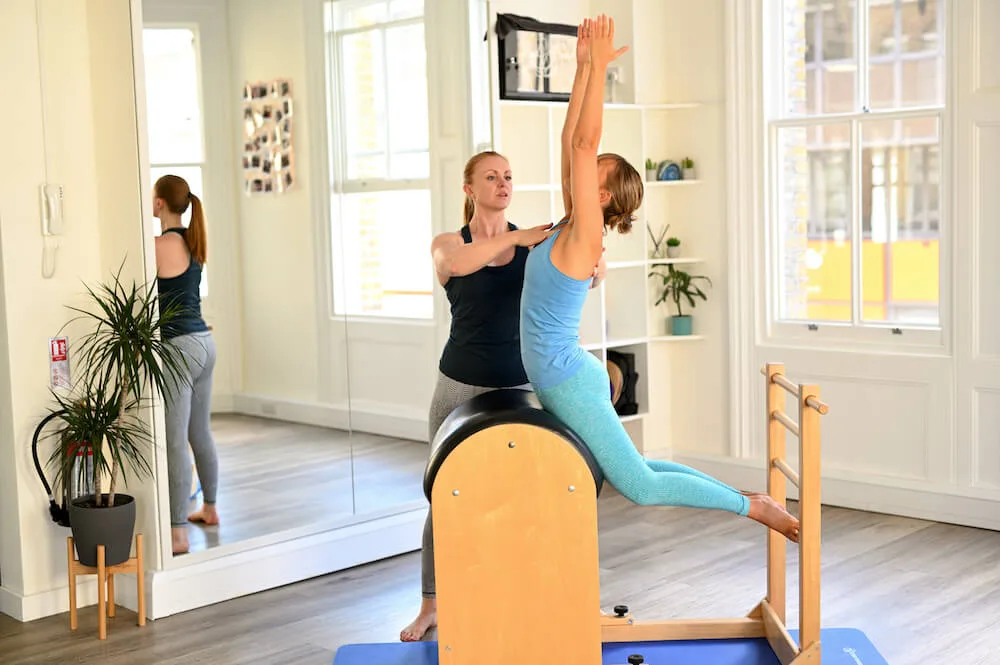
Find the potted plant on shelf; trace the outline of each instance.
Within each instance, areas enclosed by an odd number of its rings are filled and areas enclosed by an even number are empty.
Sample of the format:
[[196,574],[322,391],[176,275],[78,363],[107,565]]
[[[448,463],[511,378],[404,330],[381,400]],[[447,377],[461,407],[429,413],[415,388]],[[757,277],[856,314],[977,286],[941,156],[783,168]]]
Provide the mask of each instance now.
[[685,157],[682,161],[682,180],[694,180],[698,178],[694,167],[694,162],[689,157]]
[[645,166],[646,178],[647,181],[657,181],[657,165],[651,158],[647,158],[645,162]]
[[692,275],[682,270],[678,269],[672,264],[666,264],[667,274],[654,270],[649,273],[650,277],[656,276],[662,280],[662,292],[655,305],[659,305],[669,300],[672,301],[678,313],[670,317],[668,328],[671,335],[690,335],[692,331],[692,316],[683,314],[682,305],[682,300],[686,300],[692,309],[696,306],[695,297],[707,301],[707,296],[696,283],[699,280],[704,280],[711,286],[711,281],[708,277],[699,275]]
[[675,237],[671,237],[666,240],[667,250],[667,258],[678,258],[680,255],[680,242],[679,238]]
[[[149,402],[147,392],[155,388],[161,394],[170,388],[184,361],[180,354],[161,340],[160,331],[178,312],[173,306],[158,314],[158,298],[155,283],[147,288],[122,283],[119,270],[111,284],[103,284],[97,291],[88,287],[91,310],[69,307],[81,315],[72,319],[89,321],[93,328],[82,336],[78,349],[80,376],[67,395],[53,392],[59,408],[53,410],[58,425],[52,433],[57,442],[48,462],[55,467],[59,483],[92,488],[92,492],[69,501],[69,520],[79,560],[84,565],[97,566],[97,545],[105,547],[105,565],[116,565],[129,559],[136,515],[134,497],[117,491],[119,479],[127,485],[130,471],[138,478],[152,474],[146,451],[152,447],[152,436],[139,408]],[[72,462],[82,448],[93,461],[76,466]]]

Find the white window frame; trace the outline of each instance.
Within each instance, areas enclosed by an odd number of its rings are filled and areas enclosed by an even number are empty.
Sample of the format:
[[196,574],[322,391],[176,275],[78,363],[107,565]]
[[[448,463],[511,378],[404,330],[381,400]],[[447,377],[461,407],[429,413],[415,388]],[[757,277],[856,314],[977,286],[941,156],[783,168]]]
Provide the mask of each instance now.
[[[330,158],[329,162],[331,178],[330,187],[331,214],[330,225],[333,265],[330,276],[331,290],[328,306],[331,320],[425,326],[434,324],[434,305],[423,317],[404,317],[374,314],[353,314],[336,309],[336,289],[346,289],[348,279],[344,276],[343,243],[336,240],[344,237],[340,202],[342,196],[360,193],[404,191],[425,191],[432,197],[431,178],[348,178],[348,152],[343,137],[346,113],[343,89],[341,46],[343,38],[350,35],[379,30],[384,35],[389,29],[414,25],[426,25],[426,3],[434,0],[425,0],[421,16],[381,22],[371,26],[337,29],[333,23],[334,5],[348,5],[355,7],[377,4],[384,4],[387,0],[325,0],[324,5],[324,35],[327,60],[326,85]],[[386,161],[390,160],[389,126],[386,122]],[[428,245],[426,252],[428,259],[428,270],[432,269]],[[433,288],[426,293],[434,302]],[[387,58],[383,58],[383,69],[387,66]],[[385,173],[389,173],[388,162]]]
[[[207,153],[205,111],[203,81],[202,55],[200,27],[197,23],[178,22],[176,23],[147,23],[142,26],[142,31],[153,30],[175,30],[180,29],[192,31],[195,54],[196,78],[196,85],[201,129],[200,133],[201,143],[201,160],[194,162],[155,162],[150,154],[150,172],[161,169],[198,168],[201,174],[202,198],[204,202],[205,197],[207,170]],[[203,301],[207,301],[210,295],[209,284],[209,268],[207,264],[202,267],[202,281],[200,287],[200,296]],[[212,206],[209,200],[207,205]],[[150,183],[151,188],[154,183]]]
[[[761,76],[763,110],[764,206],[763,242],[759,265],[762,276],[759,295],[762,305],[763,341],[804,346],[819,343],[834,347],[853,348],[858,346],[905,352],[939,354],[946,349],[951,315],[950,279],[951,225],[951,118],[953,82],[950,75],[951,45],[945,38],[952,0],[940,0],[938,10],[944,49],[944,61],[939,69],[943,94],[942,104],[888,110],[867,108],[870,59],[868,25],[871,0],[856,0],[858,5],[854,36],[857,47],[857,74],[855,78],[855,104],[861,108],[854,112],[793,116],[785,112],[784,0],[763,0]],[[937,119],[939,142],[939,319],[937,325],[910,323],[864,321],[861,317],[862,187],[860,134],[862,122],[930,118]],[[852,321],[793,320],[780,318],[782,290],[779,176],[780,162],[779,129],[844,123],[851,124],[850,159],[852,172],[851,265]]]

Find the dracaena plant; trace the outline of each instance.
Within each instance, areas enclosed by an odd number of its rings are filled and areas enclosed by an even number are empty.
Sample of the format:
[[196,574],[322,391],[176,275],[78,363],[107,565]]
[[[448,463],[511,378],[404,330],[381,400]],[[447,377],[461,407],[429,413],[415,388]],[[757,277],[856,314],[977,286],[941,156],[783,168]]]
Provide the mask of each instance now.
[[150,403],[153,392],[163,395],[183,380],[184,357],[162,338],[162,328],[181,313],[173,304],[160,312],[156,283],[145,285],[123,282],[120,267],[111,280],[95,289],[87,286],[88,307],[68,307],[77,314],[69,323],[86,324],[87,330],[79,339],[75,353],[79,376],[68,396],[56,394],[59,427],[56,432],[58,443],[49,461],[59,469],[62,482],[70,480],[69,466],[78,448],[82,445],[91,451],[93,462],[92,481],[97,507],[102,505],[102,476],[110,476],[107,505],[113,506],[119,476],[127,483],[129,470],[137,476],[150,475],[151,468],[145,453],[152,435],[139,413],[141,405]]

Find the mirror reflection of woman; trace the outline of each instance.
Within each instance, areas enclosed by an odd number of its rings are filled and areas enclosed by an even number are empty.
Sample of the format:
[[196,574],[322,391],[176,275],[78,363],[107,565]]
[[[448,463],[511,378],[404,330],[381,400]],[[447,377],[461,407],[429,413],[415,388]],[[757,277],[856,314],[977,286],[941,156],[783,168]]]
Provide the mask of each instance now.
[[[218,458],[210,423],[212,380],[216,359],[216,347],[211,331],[201,314],[200,285],[207,252],[204,212],[199,198],[191,192],[188,183],[178,176],[165,175],[154,184],[153,213],[161,221],[161,233],[155,244],[158,289],[162,311],[173,306],[177,314],[160,330],[164,340],[178,351],[185,362],[180,363],[186,374],[175,378],[168,377],[168,388],[164,396],[172,541],[173,554],[182,554],[189,551],[188,522],[219,525],[216,501],[218,482]],[[203,504],[200,510],[188,515],[192,484],[189,444],[193,454],[203,496]],[[191,219],[188,228],[183,227],[181,217],[190,207]]]

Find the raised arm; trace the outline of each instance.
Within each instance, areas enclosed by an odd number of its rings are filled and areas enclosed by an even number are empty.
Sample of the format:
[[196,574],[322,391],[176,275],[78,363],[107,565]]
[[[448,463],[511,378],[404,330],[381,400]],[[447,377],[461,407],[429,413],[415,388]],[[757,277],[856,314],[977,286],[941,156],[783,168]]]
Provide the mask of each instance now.
[[601,256],[603,248],[604,218],[600,203],[597,153],[601,138],[602,126],[604,83],[608,64],[626,51],[627,47],[615,50],[613,45],[614,37],[614,20],[602,14],[592,24],[590,35],[590,70],[579,119],[572,137],[571,148],[571,185],[574,213],[569,238],[570,261],[568,266],[572,272],[590,276]]
[[571,166],[572,138],[578,121],[583,100],[584,92],[587,86],[590,69],[589,35],[592,20],[587,18],[578,28],[576,56],[577,60],[577,66],[567,110],[561,137],[561,180],[565,214],[564,218],[571,218],[573,203],[571,189]]

